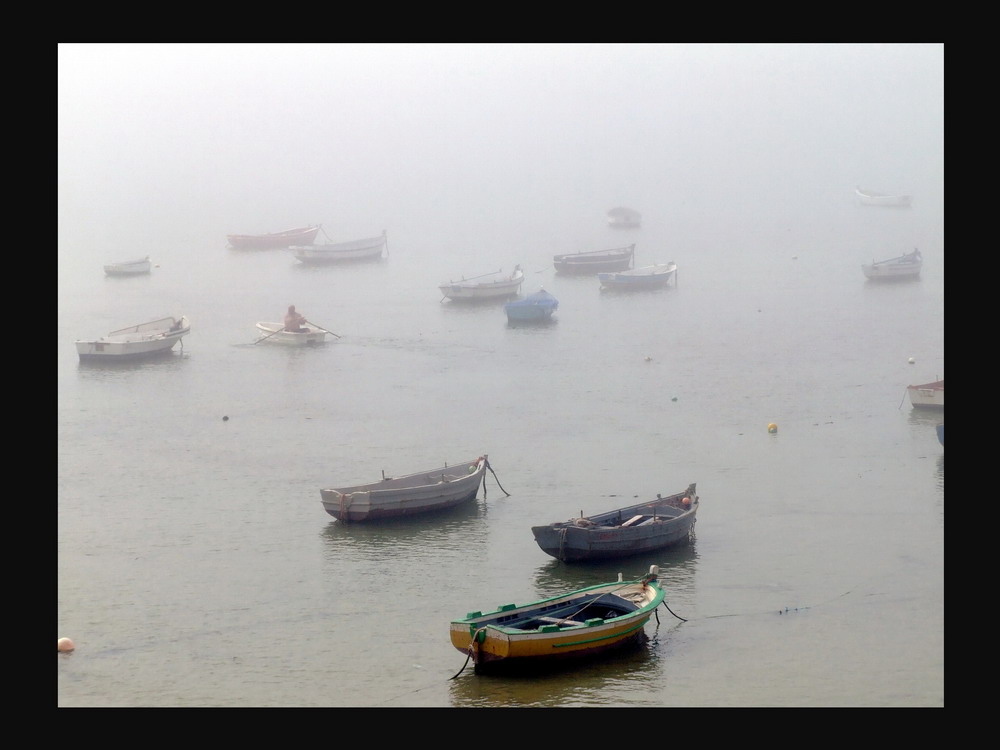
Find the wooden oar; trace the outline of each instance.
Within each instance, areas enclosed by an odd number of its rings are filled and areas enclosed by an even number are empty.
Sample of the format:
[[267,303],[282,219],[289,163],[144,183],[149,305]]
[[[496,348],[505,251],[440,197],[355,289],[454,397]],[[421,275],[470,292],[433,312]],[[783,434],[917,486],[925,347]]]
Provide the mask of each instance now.
[[255,344],[260,342],[283,331],[285,327],[281,326],[277,330],[270,333],[260,338],[253,342]]
[[339,335],[319,326],[313,322],[306,320],[305,322],[310,324],[317,328],[338,338],[342,338]]

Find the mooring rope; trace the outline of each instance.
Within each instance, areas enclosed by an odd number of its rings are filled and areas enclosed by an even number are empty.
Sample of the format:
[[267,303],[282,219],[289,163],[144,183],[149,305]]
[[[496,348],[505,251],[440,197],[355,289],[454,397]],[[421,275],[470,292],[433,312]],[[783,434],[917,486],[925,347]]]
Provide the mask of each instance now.
[[[667,603],[665,599],[662,602],[663,605],[674,617],[683,622],[687,622],[687,620],[681,617],[672,611]],[[658,611],[657,613],[657,622],[659,622]]]
[[[496,475],[496,474],[487,458],[486,462],[486,466],[490,471],[492,473],[500,488],[509,498],[510,494],[503,487]],[[484,486],[484,495],[485,493],[485,483]]]

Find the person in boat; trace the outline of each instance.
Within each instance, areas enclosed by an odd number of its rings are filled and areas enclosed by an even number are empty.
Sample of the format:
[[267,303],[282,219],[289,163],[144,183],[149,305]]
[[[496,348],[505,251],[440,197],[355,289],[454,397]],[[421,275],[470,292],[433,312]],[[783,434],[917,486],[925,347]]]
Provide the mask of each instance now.
[[290,305],[284,319],[284,330],[288,332],[304,332],[302,326],[303,324],[307,322],[303,315],[297,312],[294,305]]

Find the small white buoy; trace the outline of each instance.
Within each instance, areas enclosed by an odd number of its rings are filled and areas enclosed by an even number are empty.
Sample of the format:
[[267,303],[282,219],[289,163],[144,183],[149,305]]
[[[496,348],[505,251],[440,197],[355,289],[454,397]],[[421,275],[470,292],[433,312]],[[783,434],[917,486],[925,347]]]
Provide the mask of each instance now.
[[650,356],[646,355],[645,357],[645,361],[649,362],[653,360],[652,359]]
[[70,638],[64,637],[58,639],[58,652],[69,652],[74,650],[75,646],[73,642]]
[[912,357],[911,356],[908,360],[908,363],[913,364],[915,363],[915,359]]

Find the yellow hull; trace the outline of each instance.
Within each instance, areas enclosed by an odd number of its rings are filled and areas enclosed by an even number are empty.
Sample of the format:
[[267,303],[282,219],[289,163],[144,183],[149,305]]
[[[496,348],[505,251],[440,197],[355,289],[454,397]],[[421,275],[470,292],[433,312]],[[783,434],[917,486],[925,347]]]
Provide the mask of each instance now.
[[[633,581],[596,586],[520,607],[508,605],[485,615],[477,612],[462,620],[451,621],[449,638],[456,649],[469,655],[476,667],[476,671],[590,657],[638,643],[646,639],[644,627],[663,598],[663,592],[655,582]],[[598,608],[622,599],[633,604],[634,610],[616,612],[609,609],[604,616],[588,616],[582,621],[565,614],[558,617],[543,616],[545,612],[559,614],[573,608],[575,601],[585,602],[579,607],[595,614],[587,605]]]

